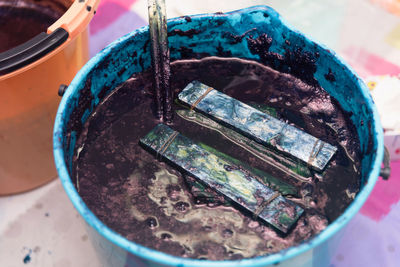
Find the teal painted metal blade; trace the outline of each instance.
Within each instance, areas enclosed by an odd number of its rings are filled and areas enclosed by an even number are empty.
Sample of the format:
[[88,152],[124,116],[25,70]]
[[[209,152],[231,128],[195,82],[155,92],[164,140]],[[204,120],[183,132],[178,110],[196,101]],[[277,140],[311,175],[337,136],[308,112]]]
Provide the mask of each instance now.
[[214,89],[197,81],[193,81],[186,86],[178,96],[179,100],[215,120],[229,126],[247,136],[264,145],[272,146],[275,149],[302,161],[318,171],[322,171],[336,152],[337,148],[301,130],[275,118],[252,107]]
[[288,231],[298,219],[303,212],[302,208],[296,204],[288,200],[272,189],[259,182],[256,177],[242,168],[231,163],[204,149],[198,144],[167,126],[163,124],[159,124],[144,137],[139,141],[144,147],[156,154],[157,157],[162,158],[203,183],[225,197],[236,203],[243,208],[251,212],[253,216],[261,219],[284,233]]

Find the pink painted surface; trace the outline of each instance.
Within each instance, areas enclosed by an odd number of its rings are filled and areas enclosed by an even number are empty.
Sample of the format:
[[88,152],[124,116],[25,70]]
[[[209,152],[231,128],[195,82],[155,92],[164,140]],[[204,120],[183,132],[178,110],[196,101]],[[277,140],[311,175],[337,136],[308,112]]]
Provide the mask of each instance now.
[[95,34],[99,31],[108,26],[118,19],[122,14],[130,10],[130,8],[137,0],[114,0],[110,1],[102,0],[96,12],[96,14],[91,22],[90,27],[90,33]]
[[[113,41],[134,30],[145,25],[147,23],[140,16],[131,10],[131,7],[139,0],[103,0],[100,5],[90,25],[90,55],[93,56]],[[147,12],[147,8],[143,12]]]
[[393,205],[399,203],[400,199],[400,161],[396,161],[391,163],[392,174],[388,181],[383,180],[380,178],[377,183],[368,199],[362,208],[361,213],[376,221],[383,220],[384,216],[388,215],[391,210]]
[[374,75],[396,75],[400,74],[400,65],[396,65],[368,51],[363,48],[357,47],[349,47],[342,52],[342,54],[351,66],[356,70],[359,75],[363,78]]

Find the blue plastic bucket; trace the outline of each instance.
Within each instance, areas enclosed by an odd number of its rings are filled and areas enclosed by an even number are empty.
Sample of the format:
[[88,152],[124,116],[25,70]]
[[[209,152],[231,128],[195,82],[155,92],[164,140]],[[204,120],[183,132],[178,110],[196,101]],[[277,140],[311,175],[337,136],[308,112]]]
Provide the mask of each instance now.
[[[233,43],[227,32],[240,36],[251,29],[251,35],[256,36],[266,33],[273,41],[269,49],[272,53],[283,54],[285,45],[289,44],[297,49],[314,54],[318,53],[315,72],[311,73],[313,78],[348,111],[357,130],[361,146],[362,160],[362,187],[352,203],[343,214],[318,235],[301,244],[272,255],[233,261],[217,261],[199,260],[176,257],[151,249],[129,241],[103,224],[88,208],[78,194],[71,178],[72,158],[74,153],[76,139],[89,115],[106,95],[132,75],[150,67],[148,27],[140,28],[112,43],[88,62],[77,75],[66,91],[58,110],[54,130],[54,157],[59,176],[70,199],[87,224],[91,239],[105,265],[116,266],[264,266],[278,263],[282,266],[326,266],[330,259],[330,252],[340,239],[344,227],[359,210],[372,190],[379,175],[384,152],[383,134],[377,111],[366,86],[350,67],[340,59],[331,51],[292,28],[271,8],[264,6],[256,6],[224,14],[210,14],[191,16],[191,20],[180,17],[168,21],[168,30],[179,29],[184,31],[194,28],[199,31],[193,37],[174,35],[169,37],[172,60],[183,58],[188,54],[181,53],[179,49],[182,45],[192,48],[192,55],[219,56],[220,51],[219,47],[229,48],[232,57],[246,58],[260,61],[260,56],[250,51],[245,38],[240,42]],[[334,73],[335,79],[326,78],[327,73]]]

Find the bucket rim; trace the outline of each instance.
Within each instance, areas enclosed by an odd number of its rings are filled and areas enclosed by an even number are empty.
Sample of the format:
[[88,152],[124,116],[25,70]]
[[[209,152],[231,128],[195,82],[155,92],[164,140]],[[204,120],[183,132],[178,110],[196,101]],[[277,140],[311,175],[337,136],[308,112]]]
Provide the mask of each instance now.
[[[124,42],[139,34],[142,34],[148,30],[148,26],[144,26],[120,38],[113,42],[90,60],[79,72],[69,86],[62,99],[57,112],[53,135],[53,145],[54,157],[59,177],[68,196],[75,207],[86,222],[102,236],[117,246],[140,258],[168,266],[177,266],[181,267],[190,266],[196,266],[200,267],[211,266],[227,267],[230,266],[250,266],[259,267],[278,263],[289,259],[299,255],[325,242],[346,225],[350,220],[360,209],[365,202],[372,190],[379,176],[381,164],[383,160],[384,149],[383,140],[383,133],[377,109],[370,95],[367,87],[353,69],[338,56],[333,52],[331,52],[332,57],[350,72],[355,79],[362,95],[372,111],[373,128],[371,130],[377,145],[376,151],[376,155],[373,161],[373,165],[363,188],[359,191],[354,200],[338,218],[327,226],[323,231],[305,242],[278,252],[269,255],[243,259],[239,260],[228,260],[218,261],[191,259],[174,256],[141,245],[128,240],[109,228],[95,216],[92,212],[86,205],[75,188],[69,175],[64,159],[64,153],[62,145],[61,135],[63,132],[64,110],[68,108],[68,103],[79,91],[79,85],[96,65],[120,43]],[[305,34],[301,33],[289,24],[273,9],[267,6],[259,5],[224,13],[227,15],[238,13],[245,13],[263,10],[278,17],[284,27],[296,33],[304,36],[311,41],[323,48],[328,49],[327,47],[314,40]],[[193,19],[205,18],[216,15],[213,13],[196,15],[189,15]],[[170,19],[167,22],[180,21],[185,18],[179,17]]]
[[[15,68],[0,74],[0,82],[12,78],[46,62],[63,50],[82,33],[87,30],[89,24],[93,17],[100,2],[100,0],[86,0],[82,1],[71,1],[70,5],[66,10],[61,17],[48,27],[46,33],[41,33],[29,40],[19,45],[1,53],[2,54],[8,54],[7,57],[11,55],[17,56],[17,60],[20,64]],[[51,49],[48,49],[39,55],[36,55],[39,48],[28,49],[35,43],[48,44],[44,47],[51,46]],[[20,57],[21,53],[26,59],[24,60]],[[63,36],[55,38],[61,34]],[[7,61],[7,65],[12,64]],[[34,42],[35,39],[39,41]]]

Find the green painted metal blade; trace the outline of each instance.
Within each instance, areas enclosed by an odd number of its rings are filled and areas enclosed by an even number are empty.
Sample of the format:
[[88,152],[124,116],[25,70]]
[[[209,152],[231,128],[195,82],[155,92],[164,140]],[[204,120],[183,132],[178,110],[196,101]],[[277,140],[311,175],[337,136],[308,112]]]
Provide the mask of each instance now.
[[154,128],[144,137],[139,141],[143,146],[161,158],[172,164],[191,176],[195,177],[205,185],[211,188],[250,212],[257,217],[286,234],[304,211],[301,207],[281,196],[279,192],[275,191],[259,182],[252,174],[206,150],[196,143],[163,124],[159,124]]
[[293,178],[302,181],[312,176],[312,174],[308,166],[300,161],[287,157],[276,152],[272,149],[256,142],[234,130],[214,121],[198,112],[186,109],[179,110],[176,110],[177,115],[185,120],[190,121],[217,132],[230,141],[244,149],[267,164],[276,168]]
[[[259,181],[276,191],[280,192],[284,196],[292,196],[299,197],[298,191],[296,187],[281,180],[271,175],[238,160],[217,150],[202,143],[197,144],[206,150],[231,163],[247,170],[253,174],[257,177]],[[216,192],[203,184],[193,177],[185,174],[185,179],[191,193],[195,200],[199,203],[219,205],[230,206],[230,201],[226,199]]]
[[197,144],[209,152],[214,154],[220,158],[227,161],[248,171],[254,175],[260,181],[265,185],[276,191],[280,192],[283,196],[287,195],[294,196],[299,196],[298,191],[296,187],[281,180],[263,171],[253,167],[239,160],[217,150],[213,148],[202,143]]
[[318,171],[322,171],[336,152],[337,148],[301,130],[275,118],[252,107],[214,89],[197,81],[193,81],[186,86],[178,96],[179,100],[197,110],[208,116],[214,120],[225,124],[245,135],[264,145],[272,146],[275,149],[302,161]]

